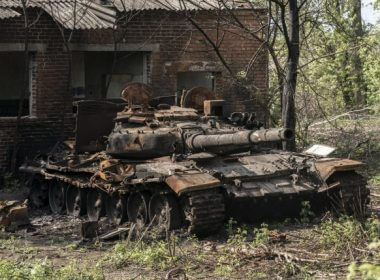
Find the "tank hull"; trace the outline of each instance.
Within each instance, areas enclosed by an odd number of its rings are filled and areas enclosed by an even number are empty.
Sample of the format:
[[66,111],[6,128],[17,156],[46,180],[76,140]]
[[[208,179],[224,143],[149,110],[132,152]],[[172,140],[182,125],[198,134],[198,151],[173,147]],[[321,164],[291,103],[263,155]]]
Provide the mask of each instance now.
[[[151,223],[154,218],[156,200],[158,195],[163,201],[170,201],[173,217],[173,229],[183,227],[194,233],[207,234],[219,230],[225,221],[230,218],[247,223],[254,223],[271,220],[279,220],[290,217],[296,217],[300,214],[304,201],[309,201],[313,212],[317,213],[330,209],[345,211],[362,210],[368,200],[368,191],[365,180],[355,171],[362,164],[358,162],[335,159],[325,160],[318,160],[310,156],[278,151],[253,155],[244,154],[232,155],[227,157],[215,156],[173,161],[169,156],[153,160],[135,161],[120,159],[113,159],[103,154],[88,155],[75,162],[71,161],[49,162],[39,167],[23,167],[24,171],[37,173],[45,179],[49,189],[57,189],[55,185],[64,186],[67,195],[70,188],[80,188],[83,197],[93,197],[88,194],[94,190],[101,192],[104,198],[104,205],[111,203],[123,205],[120,213],[109,213],[116,209],[105,211],[115,223],[136,222],[134,210],[143,204],[146,209],[143,224]],[[79,214],[90,213],[93,220],[94,209],[83,209]],[[74,207],[66,202],[68,214],[73,215],[68,209]],[[66,197],[66,200],[75,201],[76,197]],[[329,168],[320,164],[330,162]]]

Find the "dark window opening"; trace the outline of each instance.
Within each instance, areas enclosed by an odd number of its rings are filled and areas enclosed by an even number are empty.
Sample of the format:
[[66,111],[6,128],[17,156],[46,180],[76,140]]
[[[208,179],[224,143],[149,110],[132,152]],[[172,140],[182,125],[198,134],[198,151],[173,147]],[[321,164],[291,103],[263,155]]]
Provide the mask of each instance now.
[[147,76],[145,63],[147,53],[143,52],[117,52],[115,63],[114,62],[114,52],[73,52],[72,69],[72,91],[74,99],[101,99],[120,100],[120,94],[124,85],[130,82],[146,82]]
[[178,74],[177,85],[177,90],[178,92],[182,92],[184,90],[189,90],[195,87],[204,87],[209,89],[212,91],[216,90],[215,89],[215,73],[211,72],[193,71],[194,72],[188,71],[190,72],[179,72]]
[[31,81],[33,55],[30,55],[28,66],[28,79],[27,84],[28,88],[26,93],[23,93],[25,67],[24,56],[24,52],[0,52],[0,117],[14,117],[18,115],[20,100],[23,94],[22,111],[22,116],[29,115],[30,107]]

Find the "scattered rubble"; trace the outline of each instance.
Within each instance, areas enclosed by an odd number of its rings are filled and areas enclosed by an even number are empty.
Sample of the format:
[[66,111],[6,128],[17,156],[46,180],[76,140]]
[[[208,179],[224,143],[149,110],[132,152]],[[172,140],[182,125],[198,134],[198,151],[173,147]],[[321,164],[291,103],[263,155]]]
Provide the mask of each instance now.
[[22,202],[18,201],[0,201],[0,228],[10,229],[12,228],[16,228],[20,226],[28,225],[30,223],[28,213],[28,209],[26,201]]

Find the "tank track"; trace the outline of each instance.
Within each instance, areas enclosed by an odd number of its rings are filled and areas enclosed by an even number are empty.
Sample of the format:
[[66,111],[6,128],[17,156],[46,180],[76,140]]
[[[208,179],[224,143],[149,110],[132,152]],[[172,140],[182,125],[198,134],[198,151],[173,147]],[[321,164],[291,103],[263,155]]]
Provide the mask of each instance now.
[[[191,191],[179,197],[177,197],[179,205],[181,205],[182,210],[179,216],[183,216],[182,221],[182,228],[186,229],[189,232],[195,234],[204,235],[218,231],[222,227],[225,220],[225,198],[221,188],[212,188],[214,189],[209,189],[197,191]],[[64,173],[58,173],[46,172],[42,175],[48,175],[52,179],[72,186],[84,190],[98,189],[89,184],[89,179],[86,177],[76,176],[74,177]],[[152,193],[150,194],[159,193],[166,194],[165,190],[156,188],[147,188],[144,190]]]
[[224,222],[225,218],[225,205],[224,198],[223,194],[220,189],[210,189],[201,191],[191,192],[187,194],[185,200],[186,200],[184,210],[185,215],[185,219],[188,223],[188,230],[192,233],[198,234],[209,233],[217,231],[221,228]]

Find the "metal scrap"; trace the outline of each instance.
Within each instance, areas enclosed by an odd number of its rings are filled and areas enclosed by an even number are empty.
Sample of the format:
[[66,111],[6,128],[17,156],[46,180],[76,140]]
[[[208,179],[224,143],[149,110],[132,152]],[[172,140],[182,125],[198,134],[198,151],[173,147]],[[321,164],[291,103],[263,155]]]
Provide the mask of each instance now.
[[25,225],[27,225],[30,223],[28,213],[28,208],[26,204],[26,200],[25,202],[15,201],[0,201],[0,228],[3,228],[8,229],[12,227],[17,227]]

